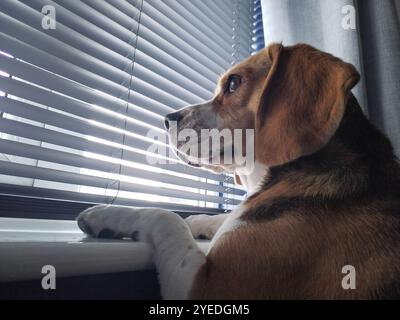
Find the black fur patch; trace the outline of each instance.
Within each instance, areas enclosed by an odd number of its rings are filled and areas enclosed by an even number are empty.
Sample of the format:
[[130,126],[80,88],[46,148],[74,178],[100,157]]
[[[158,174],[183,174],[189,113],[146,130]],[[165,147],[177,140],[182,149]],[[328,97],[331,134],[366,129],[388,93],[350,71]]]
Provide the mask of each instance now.
[[319,201],[315,199],[297,197],[286,198],[276,198],[263,204],[263,205],[247,210],[243,216],[249,220],[272,220],[280,217],[284,214],[289,212],[295,209],[306,208],[310,208],[314,207]]
[[110,229],[106,228],[104,229],[103,229],[99,232],[98,237],[101,238],[117,238],[116,233]]
[[135,231],[131,233],[131,237],[132,241],[138,241],[139,236],[139,232],[137,231]]

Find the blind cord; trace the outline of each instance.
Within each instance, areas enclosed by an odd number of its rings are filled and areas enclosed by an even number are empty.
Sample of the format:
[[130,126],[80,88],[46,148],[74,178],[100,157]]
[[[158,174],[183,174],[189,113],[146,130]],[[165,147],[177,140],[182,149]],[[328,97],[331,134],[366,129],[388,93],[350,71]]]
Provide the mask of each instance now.
[[[124,123],[124,130],[122,138],[122,145],[125,146],[126,137],[127,123],[127,119],[129,108],[129,103],[132,89],[134,68],[135,64],[136,52],[138,41],[140,29],[141,21],[141,17],[143,9],[143,0],[141,0],[138,19],[138,25],[137,27],[135,41],[133,54],[131,62],[130,78],[129,81],[127,98],[126,105]],[[121,184],[121,180],[117,178],[117,191],[116,193],[109,203],[110,204],[114,204],[115,200],[118,198],[120,191]],[[118,175],[121,175],[122,171],[122,162],[124,158],[124,148],[122,148],[120,162],[118,171]],[[106,191],[108,189],[108,185],[107,187]]]

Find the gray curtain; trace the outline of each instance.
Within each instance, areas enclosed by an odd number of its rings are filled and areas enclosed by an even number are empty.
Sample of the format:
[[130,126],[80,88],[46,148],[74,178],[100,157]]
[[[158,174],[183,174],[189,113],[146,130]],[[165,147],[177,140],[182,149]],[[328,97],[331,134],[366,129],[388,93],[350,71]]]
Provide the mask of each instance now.
[[[372,122],[389,136],[398,156],[400,156],[400,22],[399,18],[400,10],[400,0],[262,0],[262,9],[265,41],[266,45],[272,42],[281,42],[285,45],[290,45],[301,42],[307,43],[324,51],[329,52],[355,65],[362,75],[361,81],[353,90],[363,109]],[[343,28],[342,21],[350,15],[345,6],[351,6],[355,8],[356,18],[355,28]]]

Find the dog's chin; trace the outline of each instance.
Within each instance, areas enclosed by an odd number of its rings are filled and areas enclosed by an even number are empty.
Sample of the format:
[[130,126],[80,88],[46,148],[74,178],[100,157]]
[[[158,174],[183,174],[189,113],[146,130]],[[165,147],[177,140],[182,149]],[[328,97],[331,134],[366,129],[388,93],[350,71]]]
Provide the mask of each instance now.
[[174,147],[174,152],[178,158],[184,162],[186,164],[192,167],[200,168],[206,170],[216,173],[220,174],[223,173],[227,173],[234,172],[234,165],[231,164],[226,166],[223,164],[217,164],[213,163],[213,159],[211,158],[203,159],[205,158],[196,158],[188,156],[187,154],[179,150],[179,148]]
[[180,150],[179,147],[173,146],[173,148],[171,148],[176,156],[183,162],[188,165],[192,167],[201,167],[201,166],[196,160],[190,159],[188,155]]

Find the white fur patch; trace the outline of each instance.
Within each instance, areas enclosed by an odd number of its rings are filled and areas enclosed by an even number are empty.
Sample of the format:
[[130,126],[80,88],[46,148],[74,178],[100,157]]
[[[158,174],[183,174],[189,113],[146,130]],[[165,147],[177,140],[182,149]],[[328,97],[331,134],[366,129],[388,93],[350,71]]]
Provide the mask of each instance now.
[[238,174],[241,181],[244,187],[246,188],[247,192],[247,197],[257,192],[264,178],[268,173],[268,167],[256,161],[254,164],[254,167],[251,173],[247,175],[243,175],[239,173]]
[[217,231],[212,240],[208,249],[208,253],[210,251],[213,246],[222,235],[227,232],[232,231],[246,224],[246,222],[242,221],[240,218],[243,213],[244,213],[245,209],[244,205],[240,203],[240,205],[230,212],[220,228]]
[[185,221],[188,225],[194,237],[197,238],[200,236],[204,236],[207,239],[211,240],[217,231],[221,226],[229,214],[208,215],[204,214],[199,214],[197,215],[193,215],[186,218]]
[[96,237],[104,230],[118,237],[129,237],[134,234],[136,235],[138,240],[151,243],[154,247],[154,260],[158,273],[162,297],[165,299],[187,299],[193,284],[196,275],[201,266],[206,262],[206,257],[193,238],[188,225],[176,214],[167,210],[155,208],[133,208],[111,205],[100,205],[88,209],[82,212],[77,218],[78,224],[82,230]]

